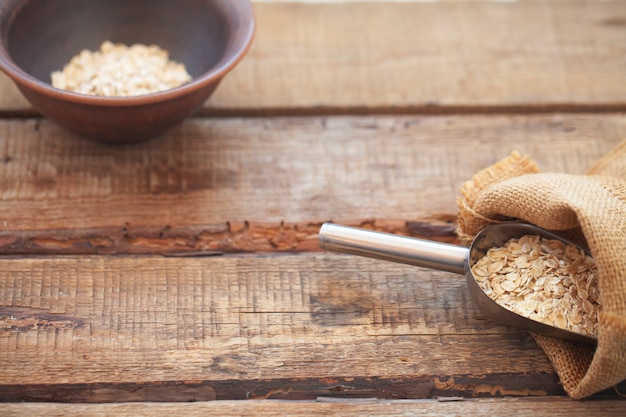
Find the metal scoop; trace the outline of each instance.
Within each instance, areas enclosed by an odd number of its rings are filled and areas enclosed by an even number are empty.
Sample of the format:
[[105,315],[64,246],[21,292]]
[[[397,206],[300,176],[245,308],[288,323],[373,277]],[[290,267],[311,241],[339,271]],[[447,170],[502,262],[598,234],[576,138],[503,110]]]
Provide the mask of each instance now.
[[459,246],[338,225],[330,223],[324,223],[319,232],[320,247],[326,250],[357,255],[456,273],[465,274],[471,296],[478,308],[488,317],[501,324],[525,329],[540,334],[571,341],[589,344],[594,344],[598,341],[591,337],[536,321],[513,312],[500,305],[484,292],[474,278],[470,267],[492,247],[502,247],[508,240],[530,234],[552,239],[560,240],[567,244],[574,244],[543,229],[524,223],[511,223],[491,225],[482,230],[475,238],[469,248]]

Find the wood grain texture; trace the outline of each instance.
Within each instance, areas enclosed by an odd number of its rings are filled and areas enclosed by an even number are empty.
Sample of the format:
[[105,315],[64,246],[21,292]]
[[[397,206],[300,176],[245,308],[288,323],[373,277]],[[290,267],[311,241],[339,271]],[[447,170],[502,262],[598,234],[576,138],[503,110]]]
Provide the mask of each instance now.
[[508,116],[319,117],[272,118],[194,119],[160,138],[131,146],[113,147],[93,143],[72,136],[47,120],[0,121],[0,251],[4,253],[124,253],[275,251],[317,250],[315,235],[321,223],[328,220],[452,242],[459,186],[477,172],[516,151],[533,157],[543,171],[579,174],[626,138],[626,120],[622,114],[558,114]]
[[[0,260],[0,393],[1,401],[30,399],[93,401],[112,389],[118,400],[139,387],[192,384],[183,393],[195,390],[223,399],[312,397],[337,391],[328,387],[354,386],[353,392],[346,387],[344,395],[390,396],[390,389],[401,398],[427,397],[436,394],[475,396],[563,394],[549,361],[526,332],[499,326],[484,318],[470,301],[463,276],[348,256],[346,255],[235,256],[198,258],[128,257],[65,257]],[[67,385],[73,386],[75,394],[59,392]]]
[[373,400],[351,401],[328,401],[321,399],[315,402],[311,401],[230,401],[177,404],[106,404],[91,405],[43,404],[0,404],[0,412],[7,417],[15,417],[25,415],[38,415],[72,417],[121,416],[152,417],[166,415],[184,415],[190,417],[218,416],[223,417],[248,415],[281,416],[362,416],[366,415],[419,417],[440,416],[478,416],[493,415],[505,417],[534,417],[538,415],[544,415],[546,410],[550,410],[550,416],[559,417],[569,417],[575,415],[591,415],[599,417],[622,417],[626,402],[618,400],[602,400],[578,402],[560,398],[530,399],[519,398],[494,400],[488,399],[457,401],[420,400],[396,401]]
[[198,115],[155,140],[116,148],[86,141],[37,116],[5,76],[0,74],[0,365],[0,415],[120,415],[383,415],[622,416],[626,382],[587,401],[569,401],[546,355],[525,331],[502,327],[484,318],[471,302],[462,276],[361,258],[319,253],[317,233],[322,222],[329,221],[453,243],[458,187],[478,171],[517,151],[534,159],[543,171],[580,174],[626,138],[626,1],[449,1],[427,2],[254,2],[258,21],[257,37],[249,54],[227,78]]
[[[251,50],[244,60],[224,81],[214,96],[207,103],[206,113],[246,113],[344,111],[375,111],[399,109],[421,112],[446,111],[451,108],[460,111],[521,108],[542,109],[610,108],[623,110],[626,106],[626,3],[617,2],[573,1],[464,2],[453,1],[400,3],[258,3],[254,5],[258,23],[257,35]],[[5,112],[29,111],[29,106],[3,74],[0,78],[0,109]]]

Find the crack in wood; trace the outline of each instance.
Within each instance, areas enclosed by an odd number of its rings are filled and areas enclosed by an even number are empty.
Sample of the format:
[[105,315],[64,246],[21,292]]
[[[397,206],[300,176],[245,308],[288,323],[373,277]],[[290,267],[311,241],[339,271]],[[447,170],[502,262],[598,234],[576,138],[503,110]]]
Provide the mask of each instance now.
[[434,385],[436,389],[446,391],[469,392],[473,398],[485,395],[492,396],[547,396],[548,392],[544,389],[535,389],[527,387],[508,387],[502,384],[497,384],[477,383],[473,381],[470,383],[457,383],[454,377],[449,377],[446,381],[436,378]]
[[0,307],[0,332],[24,332],[55,329],[71,329],[84,326],[82,320],[75,318],[52,313],[46,310],[26,308],[6,307]]
[[290,400],[314,400],[318,398],[348,398],[355,399],[370,398],[387,399],[462,398],[489,397],[566,396],[555,374],[506,374],[439,376],[405,376],[392,378],[374,377],[299,378],[199,381],[166,381],[131,383],[58,384],[0,385],[0,402],[30,401],[35,402],[98,403],[109,402],[166,401],[171,402],[194,401],[259,399]]
[[[173,253],[181,255],[186,252],[198,254],[270,252],[311,252],[320,251],[317,236],[322,223],[289,223],[283,222],[270,224],[244,221],[240,223],[228,222],[223,224],[178,226],[174,225],[156,226],[134,226],[127,224],[122,228],[112,227],[73,229],[18,231],[0,231],[0,255],[31,254],[113,254],[119,253],[144,254],[162,254]],[[370,220],[347,221],[344,224],[378,231],[451,243],[458,243],[451,219],[424,221],[384,220]]]

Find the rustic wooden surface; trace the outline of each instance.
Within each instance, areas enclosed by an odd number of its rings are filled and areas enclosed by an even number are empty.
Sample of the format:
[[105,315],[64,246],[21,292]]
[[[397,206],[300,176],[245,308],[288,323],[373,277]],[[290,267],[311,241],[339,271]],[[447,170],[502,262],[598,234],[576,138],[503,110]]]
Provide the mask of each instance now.
[[516,151],[531,156],[543,171],[583,174],[593,162],[626,139],[626,2],[546,1],[457,1],[427,2],[255,2],[259,29],[252,50],[197,116],[160,137],[132,146],[104,146],[72,135],[35,113],[4,76],[0,76],[0,407],[0,415],[314,415],[623,415],[626,383],[580,403],[568,400],[548,359],[525,331],[501,327],[484,318],[472,304],[462,276],[383,262],[320,252],[317,241],[318,228],[325,220],[453,243],[458,188],[476,172]]
[[304,401],[290,402],[268,400],[260,401],[228,401],[193,403],[161,404],[150,403],[104,404],[91,405],[79,404],[64,405],[58,404],[36,404],[10,405],[3,407],[5,417],[12,417],[24,415],[37,415],[71,417],[77,416],[84,417],[111,415],[146,417],[167,415],[204,416],[218,416],[222,417],[259,415],[266,416],[327,416],[331,415],[344,416],[369,416],[373,415],[418,417],[484,415],[495,415],[505,417],[535,417],[539,415],[548,415],[545,410],[550,410],[550,416],[559,417],[570,417],[576,415],[609,416],[623,417],[624,402],[601,400],[582,402],[574,402],[563,399],[526,398],[485,399],[445,401],[429,400],[415,400],[393,401],[371,399],[343,401],[322,398],[315,402]]
[[626,137],[626,119],[620,114],[576,114],[437,116],[369,116],[194,119],[168,134],[143,144],[121,147],[95,144],[69,135],[49,121],[36,119],[0,121],[0,157],[2,229],[0,233],[0,253],[133,253],[194,250],[257,251],[316,249],[315,233],[323,220],[354,224],[376,223],[382,229],[441,239],[452,239],[459,186],[479,170],[509,155],[514,150],[530,155],[544,171],[583,173],[587,167]]
[[[245,61],[227,78],[207,105],[210,114],[241,114],[310,113],[311,109],[333,113],[378,112],[382,110],[403,113],[407,111],[475,111],[518,108],[541,110],[548,106],[568,110],[602,108],[621,111],[626,93],[625,6],[622,1],[597,2],[585,0],[523,0],[511,2],[458,0],[354,3],[342,1],[314,3],[295,1],[254,2],[259,26],[253,46]],[[16,112],[28,110],[29,105],[3,76],[1,83],[0,110]]]

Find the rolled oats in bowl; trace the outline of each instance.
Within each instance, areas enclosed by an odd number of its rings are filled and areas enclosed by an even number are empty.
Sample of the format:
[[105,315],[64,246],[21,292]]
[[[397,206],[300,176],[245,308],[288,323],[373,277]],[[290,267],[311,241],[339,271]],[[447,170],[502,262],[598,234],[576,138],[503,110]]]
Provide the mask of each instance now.
[[517,239],[511,239],[502,247],[492,248],[471,267],[476,281],[486,294],[500,305],[515,313],[534,320],[591,337],[597,337],[597,317],[601,307],[596,277],[596,262],[582,250],[573,245],[569,245],[557,240],[546,239],[535,235],[527,235]]
[[57,88],[83,94],[110,97],[125,97],[149,94],[171,89],[189,82],[192,78],[187,71],[185,65],[169,59],[169,52],[156,45],[135,44],[128,46],[124,44],[105,41],[101,45],[98,51],[83,50],[69,61],[62,71],[54,71],[51,76],[53,86]]

